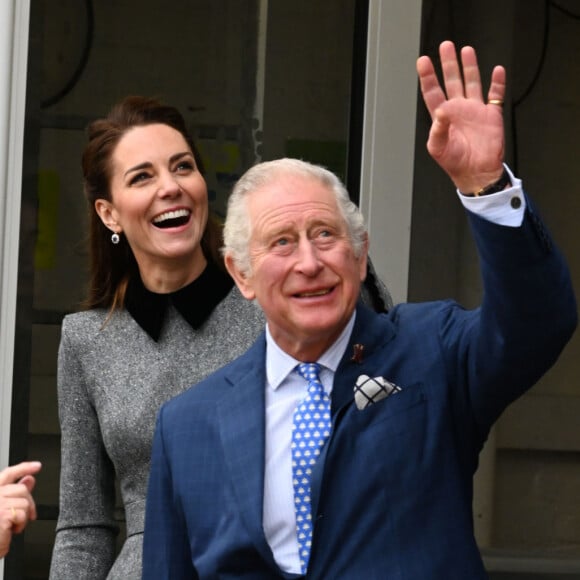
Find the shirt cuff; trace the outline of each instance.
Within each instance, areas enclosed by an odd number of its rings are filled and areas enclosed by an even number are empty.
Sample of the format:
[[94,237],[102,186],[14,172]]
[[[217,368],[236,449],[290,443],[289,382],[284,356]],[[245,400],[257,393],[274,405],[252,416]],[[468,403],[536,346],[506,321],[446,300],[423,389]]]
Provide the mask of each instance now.
[[522,223],[526,206],[526,202],[522,187],[522,181],[514,176],[510,169],[504,163],[504,166],[509,174],[512,186],[500,192],[492,194],[475,197],[468,197],[463,195],[457,189],[457,193],[464,207],[471,212],[495,224],[511,227],[519,227]]

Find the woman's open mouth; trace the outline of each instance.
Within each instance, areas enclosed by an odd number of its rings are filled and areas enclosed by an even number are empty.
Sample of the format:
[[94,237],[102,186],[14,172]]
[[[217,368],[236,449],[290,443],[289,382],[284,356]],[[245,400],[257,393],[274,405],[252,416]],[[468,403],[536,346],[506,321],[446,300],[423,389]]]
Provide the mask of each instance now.
[[157,228],[166,229],[181,226],[187,224],[191,215],[191,210],[185,209],[172,210],[161,214],[155,217],[152,222]]

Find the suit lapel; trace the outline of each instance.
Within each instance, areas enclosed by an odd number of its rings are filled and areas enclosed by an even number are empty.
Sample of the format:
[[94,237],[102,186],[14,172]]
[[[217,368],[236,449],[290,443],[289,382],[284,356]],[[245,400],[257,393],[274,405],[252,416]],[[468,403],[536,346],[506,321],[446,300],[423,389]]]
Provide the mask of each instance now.
[[354,399],[354,386],[359,375],[363,373],[373,377],[384,364],[384,348],[395,336],[395,328],[386,316],[380,316],[363,306],[359,305],[351,338],[335,375],[332,394],[332,412],[333,418],[339,415],[339,411],[346,405],[353,403]]
[[235,366],[228,378],[232,385],[229,395],[221,400],[218,407],[218,419],[225,460],[236,496],[241,517],[257,549],[265,560],[275,566],[271,550],[265,538],[262,527],[265,450],[265,341],[262,336]]
[[[380,316],[363,306],[359,305],[354,328],[347,347],[335,374],[332,395],[333,433],[336,432],[347,408],[354,403],[354,386],[359,375],[364,374],[371,376],[381,375],[380,369],[384,368],[385,348],[396,335],[395,326],[384,316]],[[312,513],[316,515],[323,480],[325,460],[332,443],[332,436],[324,447],[313,471],[311,482],[311,497]],[[362,345],[362,353],[359,346]]]

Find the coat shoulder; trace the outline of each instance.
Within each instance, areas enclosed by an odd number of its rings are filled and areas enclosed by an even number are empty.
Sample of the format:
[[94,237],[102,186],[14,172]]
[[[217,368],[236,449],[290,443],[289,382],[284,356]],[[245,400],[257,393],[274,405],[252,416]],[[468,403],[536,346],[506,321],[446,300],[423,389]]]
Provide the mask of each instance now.
[[194,409],[198,412],[200,408],[214,405],[230,392],[231,388],[250,373],[256,374],[256,370],[264,368],[265,352],[265,332],[262,332],[248,350],[238,357],[213,372],[202,381],[191,386],[185,391],[167,402],[163,406],[163,412],[172,414],[178,412],[188,412]]

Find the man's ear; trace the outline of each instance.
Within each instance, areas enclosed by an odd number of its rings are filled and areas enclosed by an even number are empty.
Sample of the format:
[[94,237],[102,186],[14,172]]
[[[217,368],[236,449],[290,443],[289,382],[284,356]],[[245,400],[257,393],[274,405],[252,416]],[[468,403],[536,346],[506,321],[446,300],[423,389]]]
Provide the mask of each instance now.
[[95,210],[98,215],[105,226],[109,229],[114,232],[119,233],[120,229],[117,221],[115,217],[115,213],[114,209],[112,205],[108,200],[102,199],[97,199],[94,203]]
[[367,264],[368,258],[369,240],[368,233],[365,234],[364,244],[359,257],[359,274],[360,280],[362,283],[365,279],[367,274]]
[[241,271],[230,254],[226,254],[224,258],[225,265],[229,273],[234,280],[241,293],[246,299],[251,300],[255,299],[255,293],[251,282],[251,278]]

